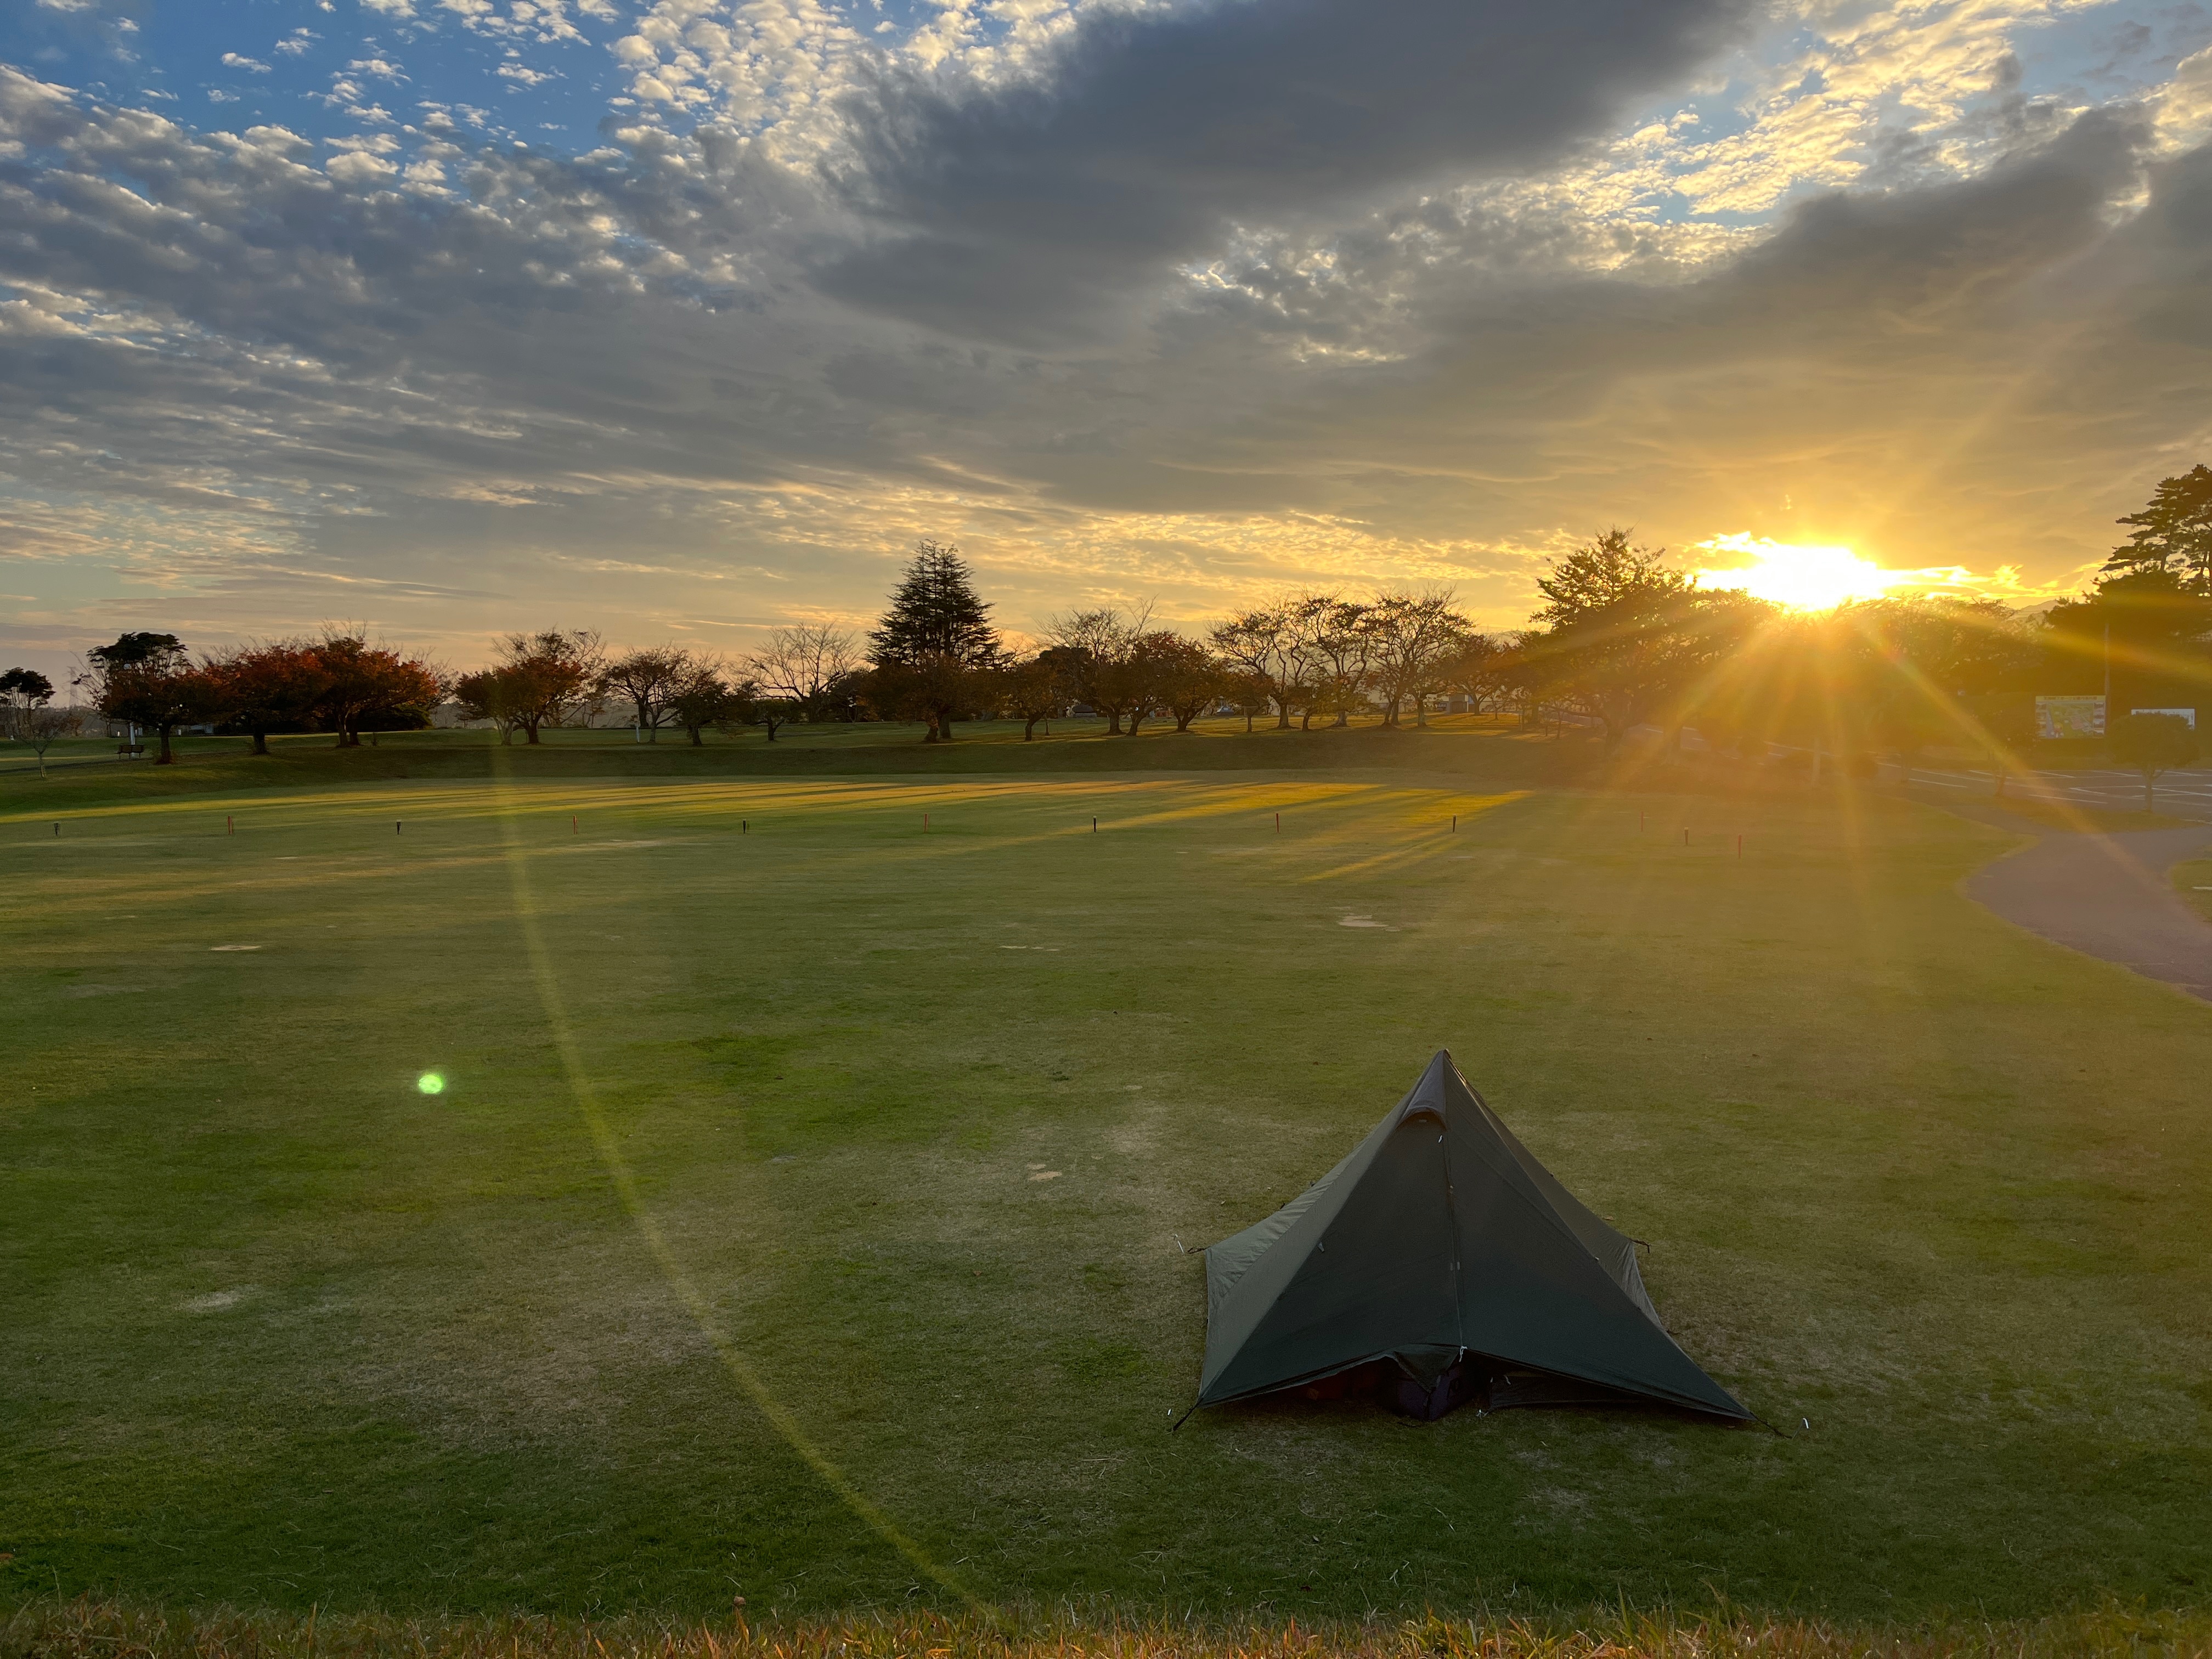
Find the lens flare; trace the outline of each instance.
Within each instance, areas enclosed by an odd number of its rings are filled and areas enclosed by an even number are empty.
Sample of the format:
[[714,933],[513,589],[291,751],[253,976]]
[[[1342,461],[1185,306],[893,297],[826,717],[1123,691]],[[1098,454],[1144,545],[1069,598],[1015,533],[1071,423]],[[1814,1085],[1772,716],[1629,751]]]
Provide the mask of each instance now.
[[418,1078],[416,1086],[419,1091],[428,1097],[441,1094],[446,1087],[446,1082],[441,1074],[435,1072],[427,1072]]
[[1714,562],[1697,572],[1698,586],[1709,589],[1732,588],[1796,610],[1826,610],[1850,601],[1874,599],[1912,579],[1916,573],[1887,571],[1846,546],[1781,544],[1766,538],[1739,533],[1721,536],[1697,544],[1697,550],[1715,556]]

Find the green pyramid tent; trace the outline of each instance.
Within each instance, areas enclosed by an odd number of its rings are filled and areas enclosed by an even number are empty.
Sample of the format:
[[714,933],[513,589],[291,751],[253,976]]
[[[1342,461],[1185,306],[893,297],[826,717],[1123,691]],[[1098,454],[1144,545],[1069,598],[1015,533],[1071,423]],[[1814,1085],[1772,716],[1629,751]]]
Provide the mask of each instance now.
[[1206,1249],[1207,1340],[1198,1404],[1217,1404],[1377,1367],[1401,1409],[1432,1418],[1458,1404],[1655,1403],[1741,1422],[1751,1414],[1692,1361],[1667,1334],[1643,1285],[1632,1243],[1580,1204],[1514,1137],[1440,1050],[1411,1091],[1341,1163],[1269,1218]]

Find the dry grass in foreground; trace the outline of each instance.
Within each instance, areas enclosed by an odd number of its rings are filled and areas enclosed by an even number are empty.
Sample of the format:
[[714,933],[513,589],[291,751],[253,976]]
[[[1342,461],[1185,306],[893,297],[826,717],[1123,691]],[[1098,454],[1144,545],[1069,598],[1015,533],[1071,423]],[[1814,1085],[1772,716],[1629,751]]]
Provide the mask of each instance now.
[[1917,1626],[1850,1626],[1731,1612],[1700,1615],[1620,1613],[1586,1622],[1477,1619],[1319,1625],[1120,1620],[1109,1613],[872,1613],[786,1623],[703,1622],[645,1618],[428,1617],[167,1612],[114,1603],[45,1600],[21,1605],[0,1625],[0,1659],[1679,1659],[1785,1656],[1791,1659],[1933,1656],[2212,1655],[2212,1614],[2118,1608],[2034,1620],[1962,1620]]

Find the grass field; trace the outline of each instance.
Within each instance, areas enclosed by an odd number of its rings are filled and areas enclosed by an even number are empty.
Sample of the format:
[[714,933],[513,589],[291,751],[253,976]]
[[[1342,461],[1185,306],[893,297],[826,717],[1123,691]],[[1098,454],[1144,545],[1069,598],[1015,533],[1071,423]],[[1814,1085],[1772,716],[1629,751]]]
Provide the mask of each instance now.
[[[230,762],[0,785],[7,1073],[0,1183],[0,1571],[16,1597],[102,1592],[177,1604],[702,1615],[979,1601],[1309,1618],[1707,1603],[1850,1620],[2033,1616],[2121,1601],[2189,1607],[2212,1585],[2211,1009],[2012,931],[1953,891],[2004,837],[1902,803],[1588,795],[1540,787],[1508,760],[1431,772],[678,777],[465,776],[345,783],[406,751],[389,744],[258,791]],[[1174,1420],[1195,1387],[1204,1301],[1195,1247],[1253,1221],[1331,1164],[1443,1046],[1567,1182],[1651,1248],[1646,1277],[1683,1346],[1789,1437],[1626,1413],[1511,1413],[1418,1425],[1356,1407],[1270,1402]]]

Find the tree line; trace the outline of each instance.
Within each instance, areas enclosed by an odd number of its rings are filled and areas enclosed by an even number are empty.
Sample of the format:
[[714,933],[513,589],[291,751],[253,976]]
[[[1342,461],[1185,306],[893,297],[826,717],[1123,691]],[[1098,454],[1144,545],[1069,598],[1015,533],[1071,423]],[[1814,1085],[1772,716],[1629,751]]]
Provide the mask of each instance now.
[[[2212,671],[2212,467],[2162,481],[2091,592],[2025,618],[1994,601],[1928,598],[1867,600],[1819,613],[1796,612],[1733,590],[1707,588],[1617,527],[1549,563],[1528,627],[1503,634],[1481,631],[1445,592],[1286,592],[1218,619],[1195,636],[1155,624],[1147,608],[1090,607],[1054,617],[1028,647],[1008,643],[957,547],[922,540],[872,629],[805,623],[773,629],[760,649],[733,659],[674,643],[614,653],[586,629],[507,635],[483,666],[457,674],[349,629],[192,656],[173,634],[133,632],[89,653],[76,682],[101,715],[143,728],[167,763],[178,728],[209,723],[251,735],[259,753],[270,732],[323,730],[349,746],[366,731],[425,725],[442,701],[512,742],[622,708],[643,737],[763,727],[771,743],[785,724],[878,719],[919,722],[926,743],[950,742],[962,720],[1018,719],[1027,740],[1042,723],[1088,708],[1119,736],[1226,709],[1281,729],[1425,723],[1437,702],[1589,729],[1614,745],[1636,728],[1656,728],[1677,744],[1693,729],[1705,750],[1764,762],[1777,744],[1815,768],[1947,745],[2014,751],[2033,740],[2034,695],[2110,691],[2113,708],[2192,706]],[[11,735],[34,743],[51,727],[52,684],[20,668],[0,678]]]

